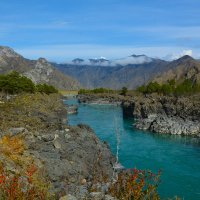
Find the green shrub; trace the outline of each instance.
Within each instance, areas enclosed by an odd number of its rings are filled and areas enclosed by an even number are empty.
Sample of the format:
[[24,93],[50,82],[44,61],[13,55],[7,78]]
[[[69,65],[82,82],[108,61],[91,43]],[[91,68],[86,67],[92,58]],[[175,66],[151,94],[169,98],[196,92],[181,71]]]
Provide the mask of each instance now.
[[45,84],[39,84],[37,85],[36,86],[36,91],[38,92],[47,94],[58,93],[58,91],[54,86]]
[[194,90],[194,86],[197,84],[193,84],[191,80],[185,80],[183,83],[178,85],[175,89],[175,94],[179,95],[183,94],[192,93],[196,92]]
[[79,94],[95,94],[110,93],[114,93],[115,91],[110,89],[104,88],[96,88],[91,90],[87,89],[80,89],[78,93]]
[[33,93],[37,91],[38,92],[49,94],[54,93],[58,93],[58,90],[54,87],[50,85],[45,84],[41,84],[35,85],[32,81],[32,80],[22,75],[15,71],[5,75],[0,75],[0,91],[5,93],[12,94],[18,94],[23,92],[28,93]]
[[194,94],[195,93],[200,92],[200,84],[198,84],[189,79],[184,80],[182,83],[177,83],[177,85],[174,79],[172,80],[170,80],[166,83],[161,85],[156,82],[151,82],[147,85],[146,86],[144,85],[137,88],[137,91],[142,92],[140,93],[146,94],[157,93],[167,95],[171,95],[171,94],[179,96],[180,95]]
[[35,85],[31,80],[24,76],[22,76],[17,72],[14,71],[6,75],[1,75],[0,78],[0,90],[7,93],[14,94],[24,92],[28,92],[32,93],[35,92]]
[[126,96],[126,95],[128,91],[129,90],[125,87],[123,87],[120,94],[124,96]]

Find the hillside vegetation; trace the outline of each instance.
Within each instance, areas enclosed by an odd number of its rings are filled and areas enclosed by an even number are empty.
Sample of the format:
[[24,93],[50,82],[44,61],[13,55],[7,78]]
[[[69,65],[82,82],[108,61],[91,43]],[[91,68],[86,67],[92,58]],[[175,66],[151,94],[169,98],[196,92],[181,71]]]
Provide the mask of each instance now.
[[13,94],[24,93],[28,92],[29,93],[33,93],[37,92],[49,94],[53,93],[57,93],[58,91],[54,86],[48,85],[44,83],[45,84],[35,84],[28,78],[19,74],[18,72],[14,71],[10,73],[5,75],[0,75],[0,91],[6,93]]
[[78,93],[79,94],[99,94],[106,93],[104,94],[108,93],[113,94],[118,92],[115,90],[104,88],[96,88],[94,89],[80,89]]
[[196,60],[189,56],[185,56],[175,61],[174,61],[169,64],[169,69],[165,72],[151,80],[147,85],[144,85],[140,87],[138,87],[137,91],[139,91],[145,94],[158,93],[158,94],[171,95],[181,96],[182,95],[188,95],[195,94],[200,92],[200,64],[198,60]]
[[187,79],[180,83],[176,83],[176,82],[174,79],[169,81],[168,82],[163,84],[159,84],[158,82],[151,82],[147,85],[146,86],[144,85],[138,88],[137,91],[147,94],[155,93],[167,95],[174,95],[178,96],[183,95],[188,95],[195,94],[200,92],[200,84],[192,81],[193,80]]

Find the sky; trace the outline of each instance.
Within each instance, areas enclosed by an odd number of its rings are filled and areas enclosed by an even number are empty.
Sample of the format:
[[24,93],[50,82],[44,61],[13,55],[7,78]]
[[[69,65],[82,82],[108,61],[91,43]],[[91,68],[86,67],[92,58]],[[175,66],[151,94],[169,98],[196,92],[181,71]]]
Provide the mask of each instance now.
[[145,54],[152,57],[157,57],[169,60],[177,58],[186,54],[190,55],[196,58],[200,58],[200,0],[104,0],[0,0],[0,45],[5,46],[9,46],[27,58],[36,59],[40,57],[44,57],[51,61],[64,62],[72,59],[78,57],[86,59],[88,58],[105,57],[109,59],[122,58],[134,54]]

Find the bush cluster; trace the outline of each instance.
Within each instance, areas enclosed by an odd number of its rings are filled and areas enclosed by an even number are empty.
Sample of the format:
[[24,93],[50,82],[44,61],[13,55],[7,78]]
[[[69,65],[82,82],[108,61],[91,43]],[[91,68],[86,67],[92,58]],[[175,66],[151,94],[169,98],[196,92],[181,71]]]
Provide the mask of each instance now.
[[49,94],[58,92],[56,88],[50,85],[44,84],[40,84],[36,85],[28,78],[19,74],[19,73],[14,71],[10,73],[5,75],[0,75],[0,91],[3,92],[10,94],[17,94],[25,92],[28,93],[32,93],[37,92]]
[[179,95],[194,94],[200,92],[200,84],[196,83],[189,79],[187,79],[180,83],[176,83],[176,81],[175,80],[171,80],[164,84],[160,84],[156,82],[151,82],[147,85],[146,86],[144,85],[137,88],[137,91],[141,92],[144,94],[148,94],[155,93],[167,95]]
[[122,89],[120,93],[121,95],[126,96],[126,95],[128,91],[128,89],[126,87],[122,87]]
[[112,195],[113,196],[120,200],[136,200],[145,199],[160,200],[160,198],[158,192],[158,185],[160,181],[160,172],[157,174],[153,174],[151,171],[147,170],[130,169],[129,171],[124,171],[119,174],[118,177],[117,181],[110,187],[109,191]]
[[24,76],[22,76],[18,73],[14,71],[6,75],[0,75],[0,90],[7,93],[14,94],[24,92],[28,92],[33,93],[35,90],[35,85],[31,80]]
[[58,93],[58,91],[54,86],[45,84],[39,84],[37,85],[36,86],[36,91],[38,92],[47,94]]
[[[1,156],[0,165],[0,200],[31,200],[35,199],[42,200],[54,199],[52,194],[49,193],[50,185],[46,177],[41,175],[45,173],[35,165],[33,160],[31,156],[27,157],[24,153],[26,148],[23,136],[10,136],[6,135],[0,139],[0,158]],[[10,170],[10,162],[15,170]]]
[[126,96],[126,95],[128,91],[129,90],[125,87],[121,87],[123,88],[120,90],[114,90],[106,88],[102,88],[88,89],[80,89],[78,93],[79,94],[104,94],[102,93],[109,94],[119,94],[125,96]]
[[115,93],[115,91],[110,89],[104,88],[98,88],[90,90],[88,89],[80,89],[78,93],[79,94],[94,94],[109,93]]

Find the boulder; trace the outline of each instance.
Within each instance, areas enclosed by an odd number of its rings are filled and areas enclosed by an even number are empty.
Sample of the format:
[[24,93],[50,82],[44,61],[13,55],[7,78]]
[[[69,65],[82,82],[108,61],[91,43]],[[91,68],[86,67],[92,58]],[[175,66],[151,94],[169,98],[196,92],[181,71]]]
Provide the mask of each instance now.
[[70,114],[74,114],[78,113],[78,106],[76,105],[69,105],[71,106],[67,106],[67,113]]
[[9,130],[9,134],[10,132],[11,136],[15,136],[19,134],[24,134],[28,132],[28,130],[27,129],[23,127],[18,127],[20,128],[10,128]]
[[77,200],[77,198],[69,194],[67,195],[62,197],[58,200]]
[[90,193],[90,200],[104,200],[104,193],[100,192],[94,192]]

